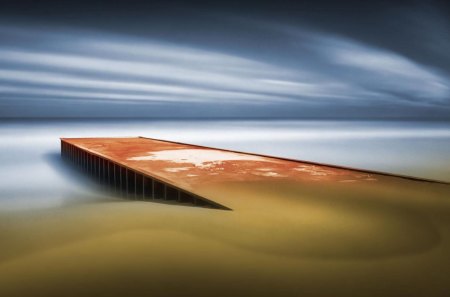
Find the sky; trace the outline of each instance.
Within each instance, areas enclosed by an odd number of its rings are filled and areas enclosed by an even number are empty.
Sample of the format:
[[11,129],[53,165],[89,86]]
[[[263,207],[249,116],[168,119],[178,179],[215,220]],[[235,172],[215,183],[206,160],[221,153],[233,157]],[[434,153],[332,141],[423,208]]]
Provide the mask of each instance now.
[[238,117],[243,118],[326,118],[361,119],[450,119],[450,10],[444,1],[367,1],[242,1],[125,1],[25,1],[1,1],[0,18],[0,118],[130,117],[169,118],[181,117],[204,118]]

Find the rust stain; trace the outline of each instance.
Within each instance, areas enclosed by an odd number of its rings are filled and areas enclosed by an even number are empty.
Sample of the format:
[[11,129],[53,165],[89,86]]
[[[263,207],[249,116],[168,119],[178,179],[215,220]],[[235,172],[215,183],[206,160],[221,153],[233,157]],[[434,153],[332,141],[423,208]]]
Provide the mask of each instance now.
[[237,181],[248,182],[258,181],[263,182],[267,181],[294,182],[341,182],[345,183],[358,182],[376,182],[380,177],[376,174],[322,165],[317,165],[304,162],[230,151],[187,144],[176,143],[144,138],[72,138],[63,140],[80,148],[136,170],[190,190],[194,190],[207,185]]

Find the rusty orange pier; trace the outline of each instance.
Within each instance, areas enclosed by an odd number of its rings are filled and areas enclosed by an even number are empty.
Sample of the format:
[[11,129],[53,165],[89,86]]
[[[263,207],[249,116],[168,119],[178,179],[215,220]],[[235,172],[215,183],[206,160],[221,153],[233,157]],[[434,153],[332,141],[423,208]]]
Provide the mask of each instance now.
[[[137,149],[144,149],[143,154],[154,147],[151,141],[147,141],[143,138],[61,138],[61,155],[63,159],[72,163],[78,168],[89,175],[100,184],[106,186],[124,198],[140,200],[161,200],[192,204],[193,205],[228,210],[229,208],[189,191],[189,189],[183,189],[183,185],[169,179],[162,175],[159,175],[152,170],[148,171],[127,162],[128,158],[128,153]],[[140,142],[144,142],[145,146],[139,146]]]
[[123,197],[140,200],[162,200],[220,209],[230,209],[227,205],[233,205],[232,200],[240,197],[223,197],[215,189],[231,186],[241,183],[259,182],[272,184],[276,187],[282,187],[289,183],[300,186],[305,183],[374,183],[384,179],[395,178],[413,178],[313,163],[220,149],[141,137],[131,138],[61,138],[61,154],[64,159],[74,164],[81,170]]

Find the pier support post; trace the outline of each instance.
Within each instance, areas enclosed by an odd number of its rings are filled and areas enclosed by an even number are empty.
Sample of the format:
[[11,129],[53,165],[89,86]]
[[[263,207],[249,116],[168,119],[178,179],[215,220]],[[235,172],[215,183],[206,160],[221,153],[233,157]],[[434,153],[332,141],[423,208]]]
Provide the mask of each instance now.
[[136,199],[138,199],[137,194],[137,175],[134,171],[134,199],[138,200]]
[[113,183],[114,191],[116,194],[117,190],[117,186],[116,171],[116,164],[113,163]]
[[154,201],[155,197],[155,183],[153,178],[151,179],[152,187],[152,193],[151,197]]
[[122,170],[123,169],[119,168],[119,191],[121,196],[123,196],[123,189],[122,187],[123,183]]
[[128,194],[129,190],[128,187],[129,183],[128,178],[128,169],[126,169],[125,174],[125,178],[126,194],[128,199]]
[[101,161],[102,159],[102,181],[101,181],[103,185],[106,185],[106,164],[105,159],[102,158]]
[[146,190],[146,180],[144,175],[140,175],[142,176],[142,200],[145,200]]

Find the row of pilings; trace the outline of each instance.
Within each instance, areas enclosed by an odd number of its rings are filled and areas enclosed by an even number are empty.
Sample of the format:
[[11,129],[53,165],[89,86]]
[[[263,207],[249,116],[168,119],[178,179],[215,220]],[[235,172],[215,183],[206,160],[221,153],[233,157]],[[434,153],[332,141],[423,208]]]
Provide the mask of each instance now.
[[125,199],[149,201],[163,201],[175,203],[181,203],[205,207],[221,209],[229,209],[219,204],[217,204],[202,197],[198,196],[150,176],[145,175],[137,171],[121,165],[111,160],[91,153],[64,141],[61,141],[61,156],[63,160],[75,166],[76,168],[92,178],[96,182],[107,190]]

